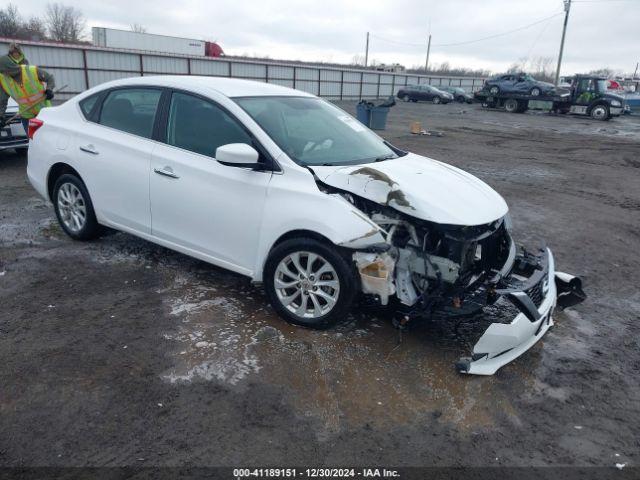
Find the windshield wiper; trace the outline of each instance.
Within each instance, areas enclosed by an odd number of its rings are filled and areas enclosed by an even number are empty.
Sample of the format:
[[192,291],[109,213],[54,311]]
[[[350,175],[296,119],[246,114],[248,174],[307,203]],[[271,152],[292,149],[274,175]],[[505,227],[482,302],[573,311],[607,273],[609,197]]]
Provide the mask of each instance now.
[[392,154],[381,155],[383,156],[376,157],[374,161],[377,162],[385,161],[386,160],[398,158],[398,156],[394,153],[390,153]]

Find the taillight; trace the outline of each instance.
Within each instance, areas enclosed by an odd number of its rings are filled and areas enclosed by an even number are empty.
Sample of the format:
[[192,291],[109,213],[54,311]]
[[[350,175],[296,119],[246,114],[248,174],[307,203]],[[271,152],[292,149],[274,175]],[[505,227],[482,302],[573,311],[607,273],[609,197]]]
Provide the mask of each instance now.
[[28,135],[29,139],[33,139],[34,136],[36,132],[44,123],[43,121],[37,118],[31,118],[33,119],[29,119],[28,130]]

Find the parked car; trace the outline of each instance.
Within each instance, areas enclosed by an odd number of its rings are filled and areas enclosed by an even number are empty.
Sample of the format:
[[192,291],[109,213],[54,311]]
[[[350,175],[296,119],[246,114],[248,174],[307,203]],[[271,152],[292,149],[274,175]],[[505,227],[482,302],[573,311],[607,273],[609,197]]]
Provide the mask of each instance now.
[[469,103],[469,104],[473,102],[473,96],[466,92],[463,88],[450,86],[441,86],[437,88],[445,92],[449,93],[454,96],[454,100],[460,103]]
[[117,80],[93,88],[56,107],[43,109],[38,118],[30,120],[31,137],[27,173],[37,192],[52,202],[61,228],[74,240],[96,239],[106,225],[261,281],[276,312],[291,323],[322,329],[344,318],[359,293],[383,305],[393,303],[407,320],[433,315],[457,316],[503,298],[511,300],[520,312],[509,322],[494,322],[476,345],[472,357],[460,360],[459,371],[489,375],[530,348],[551,327],[554,306],[576,300],[581,293],[579,279],[556,272],[552,252],[546,248],[534,253],[519,252],[512,238],[508,208],[502,197],[479,179],[450,165],[397,149],[340,109],[314,95],[275,85],[230,78],[157,76]]
[[430,101],[435,104],[443,103],[444,104],[451,102],[453,99],[453,95],[447,92],[442,91],[430,85],[409,85],[400,89],[397,94],[398,98],[406,102]]
[[19,153],[24,153],[28,148],[28,137],[22,125],[20,117],[15,116],[18,112],[18,106],[13,99],[10,98],[4,115],[4,121],[8,123],[2,128],[0,130],[0,151],[14,149]]
[[554,85],[550,83],[535,80],[531,75],[523,73],[519,74],[508,74],[502,75],[488,79],[485,83],[484,89],[494,96],[500,93],[519,93],[528,94],[532,96],[536,96],[554,93]]

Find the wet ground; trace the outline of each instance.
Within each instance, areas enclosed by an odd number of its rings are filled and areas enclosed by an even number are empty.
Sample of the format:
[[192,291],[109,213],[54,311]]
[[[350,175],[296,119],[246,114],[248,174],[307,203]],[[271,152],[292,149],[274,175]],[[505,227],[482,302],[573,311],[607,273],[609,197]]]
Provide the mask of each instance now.
[[[5,151],[0,158],[0,465],[119,466],[163,465],[230,466],[263,465],[525,466],[566,465],[597,466],[638,465],[640,430],[640,326],[640,120],[626,117],[603,123],[575,117],[481,111],[479,106],[401,104],[392,109],[385,137],[398,146],[451,163],[477,175],[503,194],[511,207],[518,240],[532,245],[544,238],[555,253],[558,268],[584,277],[588,302],[555,315],[556,325],[535,348],[491,377],[459,376],[452,365],[466,347],[459,324],[430,323],[399,336],[386,314],[360,307],[338,327],[322,333],[293,327],[276,317],[261,290],[242,277],[119,232],[94,242],[76,243],[65,237],[53,219],[52,207],[37,196],[25,177],[26,158]],[[412,120],[444,136],[419,136],[408,133]],[[339,105],[354,112],[355,102]]]

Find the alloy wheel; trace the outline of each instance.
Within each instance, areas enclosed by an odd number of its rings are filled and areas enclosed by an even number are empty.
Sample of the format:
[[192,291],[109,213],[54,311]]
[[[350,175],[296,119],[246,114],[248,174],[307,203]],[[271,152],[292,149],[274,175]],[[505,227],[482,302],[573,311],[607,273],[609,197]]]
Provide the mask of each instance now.
[[288,310],[299,317],[315,319],[326,315],[334,308],[337,303],[340,292],[340,282],[336,270],[326,259],[315,253],[307,251],[292,252],[281,260],[275,270],[274,277],[274,288],[279,301]]
[[71,231],[77,233],[81,231],[86,224],[87,216],[87,209],[85,199],[77,186],[71,183],[65,183],[58,189],[57,200],[57,204],[61,219],[65,226]]

